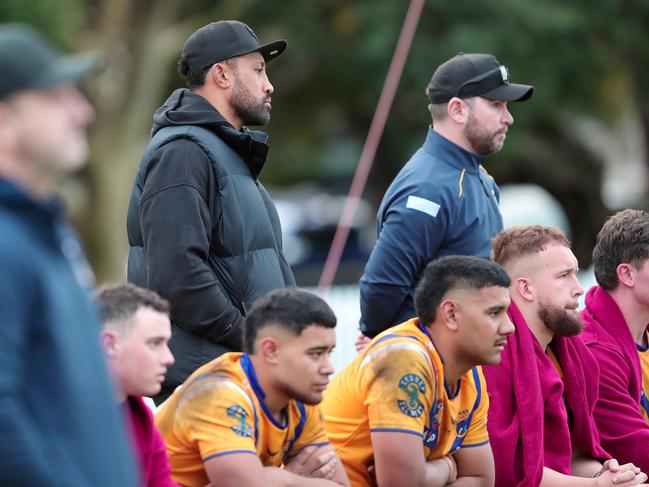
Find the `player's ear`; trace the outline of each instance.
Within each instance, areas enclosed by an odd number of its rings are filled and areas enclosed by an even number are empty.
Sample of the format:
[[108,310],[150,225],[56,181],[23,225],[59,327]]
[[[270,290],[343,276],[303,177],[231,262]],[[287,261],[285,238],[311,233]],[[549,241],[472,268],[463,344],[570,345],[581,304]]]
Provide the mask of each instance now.
[[268,336],[263,338],[259,344],[259,350],[260,354],[263,358],[266,363],[275,365],[277,362],[279,344],[277,340],[272,337]]
[[635,268],[630,264],[626,263],[622,263],[617,266],[616,271],[616,275],[619,283],[627,287],[635,287]]
[[440,305],[438,309],[438,313],[441,320],[448,329],[452,331],[457,331],[458,327],[458,304],[454,301],[450,299],[445,299]]
[[119,335],[113,330],[109,329],[105,329],[101,332],[100,339],[101,345],[105,355],[110,358],[115,357],[118,353],[118,349]]
[[534,290],[530,280],[522,277],[515,278],[514,286],[515,292],[524,300],[530,302],[534,300]]
[[466,123],[470,109],[467,103],[463,100],[454,96],[447,104],[447,116],[455,122],[455,123],[462,124]]

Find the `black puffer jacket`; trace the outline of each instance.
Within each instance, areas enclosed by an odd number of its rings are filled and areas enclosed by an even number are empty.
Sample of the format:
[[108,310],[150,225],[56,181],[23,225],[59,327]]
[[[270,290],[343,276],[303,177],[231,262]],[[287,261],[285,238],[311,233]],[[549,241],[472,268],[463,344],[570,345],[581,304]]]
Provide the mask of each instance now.
[[142,160],[132,192],[127,224],[130,247],[128,269],[128,281],[153,289],[172,303],[173,336],[170,345],[177,362],[168,373],[166,388],[175,387],[200,365],[229,350],[240,350],[242,346],[243,316],[255,300],[272,289],[296,285],[282,251],[280,223],[274,204],[257,178],[263,166],[268,150],[265,133],[246,130],[237,131],[201,96],[185,89],[175,91],[154,116],[153,138]]

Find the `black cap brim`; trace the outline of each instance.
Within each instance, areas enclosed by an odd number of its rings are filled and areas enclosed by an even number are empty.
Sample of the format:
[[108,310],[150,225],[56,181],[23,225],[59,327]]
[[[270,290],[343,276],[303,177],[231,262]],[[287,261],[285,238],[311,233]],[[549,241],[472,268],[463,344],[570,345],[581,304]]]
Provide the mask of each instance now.
[[36,80],[36,87],[43,88],[59,86],[69,84],[75,84],[88,78],[101,67],[102,63],[100,56],[92,53],[85,54],[66,56],[60,59],[53,65],[51,69],[43,73],[42,77]]
[[524,101],[529,99],[533,95],[534,87],[529,85],[517,84],[512,83],[501,85],[494,89],[477,96],[493,100],[504,101]]
[[250,52],[259,52],[263,57],[266,62],[268,62],[273,59],[277,57],[283,53],[287,46],[287,40],[277,40],[259,47],[259,48]]

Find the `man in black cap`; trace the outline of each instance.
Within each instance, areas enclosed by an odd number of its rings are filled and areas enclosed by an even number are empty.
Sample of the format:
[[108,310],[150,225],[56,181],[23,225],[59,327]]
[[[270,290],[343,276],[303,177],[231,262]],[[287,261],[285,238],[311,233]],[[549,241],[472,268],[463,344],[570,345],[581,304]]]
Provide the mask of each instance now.
[[218,21],[200,28],[189,37],[183,48],[177,68],[190,88],[176,90],[154,114],[153,137],[145,152],[133,187],[127,225],[130,247],[128,267],[128,281],[156,291],[172,304],[172,336],[170,347],[176,359],[155,402],[161,402],[199,366],[228,351],[240,351],[242,347],[243,316],[255,300],[272,289],[295,285],[293,275],[283,255],[280,224],[274,204],[258,179],[268,153],[267,134],[249,130],[246,126],[266,124],[270,119],[272,87],[266,74],[266,63],[283,53],[287,44],[283,39],[262,46],[249,26],[237,21]]
[[91,55],[65,56],[54,50],[33,28],[20,24],[2,24],[0,30],[0,204],[0,485],[67,486],[136,486],[136,473],[126,435],[124,420],[116,407],[112,388],[99,344],[99,319],[87,293],[92,283],[92,274],[77,240],[63,214],[63,205],[54,195],[56,183],[63,175],[85,164],[88,150],[86,131],[95,116],[92,107],[75,85],[89,76],[99,65],[97,57]]
[[[488,258],[491,250],[491,238],[502,229],[502,220],[498,206],[499,188],[481,165],[486,156],[501,150],[509,126],[514,122],[506,104],[510,101],[522,101],[531,97],[534,87],[511,83],[509,72],[493,55],[460,53],[437,68],[426,90],[433,123],[422,146],[405,165],[387,190],[377,214],[378,238],[360,281],[361,303],[361,333],[371,338],[390,326],[406,321],[415,315],[413,299],[414,290],[422,272],[429,261],[444,255],[472,255]],[[356,344],[359,349],[366,341],[362,336]]]

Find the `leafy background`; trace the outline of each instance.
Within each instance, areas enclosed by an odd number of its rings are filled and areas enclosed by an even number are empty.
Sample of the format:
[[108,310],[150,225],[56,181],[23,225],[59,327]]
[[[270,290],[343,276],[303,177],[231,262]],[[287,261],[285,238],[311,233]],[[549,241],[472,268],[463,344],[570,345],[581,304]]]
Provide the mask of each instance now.
[[[315,183],[333,193],[344,193],[350,184],[408,5],[408,1],[344,0],[210,0],[3,0],[0,4],[0,20],[32,22],[66,51],[100,50],[105,59],[105,69],[85,87],[98,112],[92,132],[92,156],[89,166],[62,187],[99,279],[123,279],[126,250],[125,214],[134,173],[148,138],[153,111],[182,81],[174,70],[181,46],[192,31],[215,19],[239,19],[251,25],[263,42],[285,37],[290,42],[287,52],[268,67],[275,89],[272,121],[266,128],[271,138],[271,152],[261,179],[275,192],[299,183]],[[435,66],[458,52],[492,52],[510,68],[514,81],[535,84],[535,96],[528,102],[511,106],[515,120],[503,152],[488,159],[487,167],[500,184],[527,182],[538,183],[559,199],[570,220],[575,250],[583,268],[589,263],[595,234],[609,213],[626,206],[647,208],[647,139],[649,135],[649,92],[645,86],[649,73],[648,0],[497,0],[427,0],[364,196],[375,208],[390,181],[411,153],[422,143],[429,120],[424,90]]]

